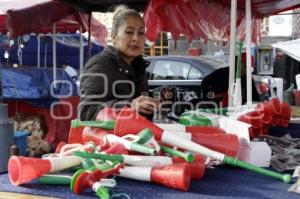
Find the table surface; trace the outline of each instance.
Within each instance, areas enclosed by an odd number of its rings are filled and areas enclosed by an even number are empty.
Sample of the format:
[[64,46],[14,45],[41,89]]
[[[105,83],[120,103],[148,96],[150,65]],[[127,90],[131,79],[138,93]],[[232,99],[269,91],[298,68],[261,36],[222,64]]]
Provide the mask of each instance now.
[[[112,196],[120,196],[115,198],[128,198],[126,195],[133,199],[155,199],[159,198],[178,199],[192,199],[196,198],[215,199],[243,198],[252,199],[299,199],[300,195],[286,191],[293,184],[287,184],[272,178],[238,168],[234,168],[229,166],[219,166],[213,169],[206,169],[206,172],[203,178],[199,180],[192,180],[188,191],[184,192],[172,189],[158,184],[147,182],[142,182],[116,177],[117,186],[112,189]],[[6,191],[20,193],[24,193],[69,199],[74,199],[97,198],[91,189],[86,190],[83,194],[77,195],[71,192],[68,186],[64,186],[44,185],[32,182],[16,187],[10,183],[7,174],[0,174],[0,191]],[[270,132],[278,136],[281,136],[288,133],[294,137],[300,137],[300,124],[292,124],[287,128],[281,128],[275,127],[270,128]]]
[[[117,186],[112,189],[112,194],[126,194],[131,198],[141,199],[145,198],[149,199],[151,198],[186,199],[203,198],[212,199],[235,198],[246,198],[277,199],[294,199],[298,199],[300,195],[286,191],[292,184],[286,184],[278,180],[248,171],[227,166],[219,166],[213,169],[207,169],[204,177],[199,180],[192,180],[188,191],[184,192],[165,187],[158,184],[147,182],[143,182],[120,178],[116,178],[117,182]],[[68,186],[44,185],[33,182],[16,187],[9,182],[7,173],[0,175],[0,191],[7,191],[19,193],[26,193],[38,195],[49,196],[68,199],[93,198],[97,198],[91,189],[86,190],[83,194],[77,195],[71,192]],[[117,197],[118,198],[126,198],[125,196]]]

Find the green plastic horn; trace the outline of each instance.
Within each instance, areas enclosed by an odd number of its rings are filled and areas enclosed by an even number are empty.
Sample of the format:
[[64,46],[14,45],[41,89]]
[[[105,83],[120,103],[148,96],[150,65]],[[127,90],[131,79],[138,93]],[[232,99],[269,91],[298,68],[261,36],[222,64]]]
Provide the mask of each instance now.
[[124,157],[121,155],[116,155],[102,154],[90,153],[83,151],[75,151],[74,150],[73,155],[85,158],[100,159],[105,161],[106,160],[110,161],[115,162],[115,161],[122,162],[124,161]]
[[107,129],[111,130],[109,129],[114,129],[115,125],[115,121],[111,120],[107,121],[81,121],[77,119],[73,119],[75,120],[72,120],[71,125],[72,128],[76,128],[82,126],[94,127],[99,128]]
[[176,150],[166,146],[162,146],[161,144],[161,149],[165,152],[173,156],[175,156],[180,157],[184,159],[188,162],[193,162],[195,158],[194,154],[189,152],[182,152],[178,150]]

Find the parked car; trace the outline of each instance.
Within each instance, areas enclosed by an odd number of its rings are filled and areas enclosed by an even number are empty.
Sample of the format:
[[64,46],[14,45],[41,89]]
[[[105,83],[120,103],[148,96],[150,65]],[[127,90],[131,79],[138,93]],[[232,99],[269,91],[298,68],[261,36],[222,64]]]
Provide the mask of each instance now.
[[[167,90],[169,99],[173,103],[179,101],[190,102],[194,105],[198,105],[201,107],[206,107],[213,102],[217,102],[218,104],[223,100],[226,95],[228,87],[228,79],[229,69],[227,60],[204,56],[197,57],[187,56],[155,56],[153,57],[146,57],[145,59],[150,62],[147,71],[149,78],[148,82],[149,84],[149,93],[155,97],[165,100],[164,92]],[[178,107],[178,113],[183,112],[184,108],[188,108],[184,105],[182,107]],[[171,92],[174,95],[170,95]]]

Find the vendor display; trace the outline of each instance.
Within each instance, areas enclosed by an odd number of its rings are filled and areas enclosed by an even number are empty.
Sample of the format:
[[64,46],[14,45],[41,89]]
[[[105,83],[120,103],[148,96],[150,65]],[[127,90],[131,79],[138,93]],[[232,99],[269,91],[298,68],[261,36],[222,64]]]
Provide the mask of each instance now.
[[[84,189],[92,189],[99,198],[110,198],[110,191],[116,186],[111,176],[116,176],[157,183],[165,186],[183,191],[188,191],[193,179],[202,179],[206,167],[217,162],[239,167],[277,179],[289,184],[292,176],[264,169],[240,160],[236,158],[240,147],[240,143],[237,135],[225,134],[223,129],[218,127],[202,126],[183,126],[184,131],[173,131],[167,128],[161,128],[129,108],[118,110],[109,109],[110,114],[106,110],[100,111],[96,121],[85,121],[73,120],[69,137],[69,143],[60,143],[54,154],[50,154],[41,158],[32,158],[12,156],[9,161],[8,168],[10,180],[15,186],[27,183],[34,179],[40,179],[41,183],[54,183],[43,179],[54,171],[62,172],[66,170],[75,172],[71,175],[63,177],[64,181],[54,177],[62,185],[69,184],[72,191],[80,195]],[[108,182],[108,186],[103,182]]]

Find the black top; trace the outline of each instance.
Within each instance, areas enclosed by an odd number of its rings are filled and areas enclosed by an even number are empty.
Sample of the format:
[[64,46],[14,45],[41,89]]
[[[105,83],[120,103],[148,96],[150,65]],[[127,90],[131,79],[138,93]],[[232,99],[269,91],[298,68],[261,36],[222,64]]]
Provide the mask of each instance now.
[[130,105],[131,100],[139,96],[144,92],[148,92],[148,85],[145,70],[147,66],[147,62],[140,56],[134,59],[130,66],[118,55],[117,51],[114,47],[110,46],[100,53],[96,55],[89,60],[85,66],[84,71],[80,80],[80,102],[78,110],[78,115],[81,120],[95,120],[98,112],[106,106],[119,108]]

